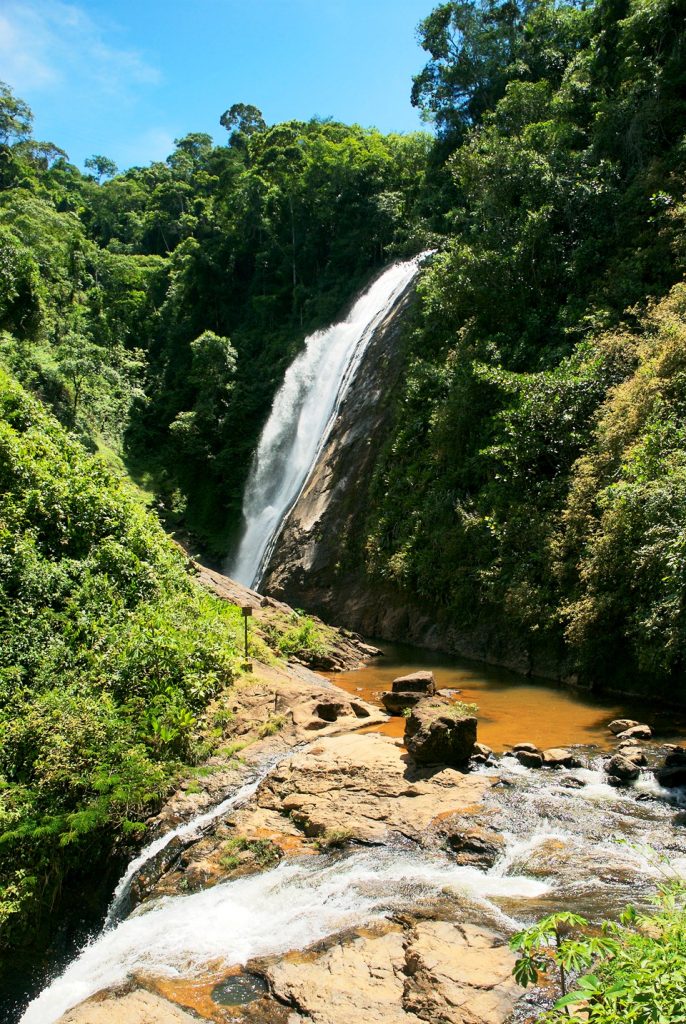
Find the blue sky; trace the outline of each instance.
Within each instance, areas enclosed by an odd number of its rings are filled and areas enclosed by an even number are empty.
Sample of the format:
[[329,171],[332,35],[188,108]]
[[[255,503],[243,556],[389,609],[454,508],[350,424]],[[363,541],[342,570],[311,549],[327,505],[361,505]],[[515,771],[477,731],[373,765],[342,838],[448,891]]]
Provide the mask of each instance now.
[[222,112],[236,101],[258,105],[269,123],[291,118],[307,119],[315,115],[375,126],[384,131],[410,131],[423,126],[409,99],[412,75],[422,69],[426,56],[416,41],[416,25],[436,4],[431,0],[133,0],[86,0],[72,3],[59,0],[0,0],[0,76],[35,110],[35,137],[61,145],[77,165],[94,152],[110,156],[121,168],[164,158],[173,148],[173,139],[191,131],[206,131],[220,141],[227,137],[217,121]]

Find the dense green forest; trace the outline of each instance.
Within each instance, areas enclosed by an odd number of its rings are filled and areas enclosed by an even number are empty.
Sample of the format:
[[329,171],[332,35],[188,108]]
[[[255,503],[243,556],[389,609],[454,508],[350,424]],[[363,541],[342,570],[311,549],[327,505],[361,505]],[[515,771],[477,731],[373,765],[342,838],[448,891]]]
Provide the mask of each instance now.
[[413,84],[413,100],[435,124],[436,134],[391,135],[325,120],[266,125],[258,109],[238,102],[222,115],[226,143],[193,132],[178,141],[167,161],[118,173],[111,161],[95,155],[83,174],[56,145],[31,138],[32,111],[5,86],[0,91],[0,725],[4,731],[0,759],[0,913],[11,922],[55,904],[67,872],[132,828],[182,762],[199,758],[192,727],[214,693],[234,677],[237,622],[233,613],[198,589],[144,499],[214,558],[227,551],[251,455],[276,387],[307,332],[333,319],[378,266],[432,245],[439,251],[422,277],[405,343],[407,366],[392,435],[379,457],[366,532],[349,551],[375,580],[428,603],[443,620],[482,630],[595,683],[638,686],[685,700],[686,599],[686,241],[686,0],[470,1],[439,4],[418,30],[430,60]]
[[497,636],[501,650],[521,646],[535,665],[561,666],[593,683],[686,698],[683,681],[686,648],[686,436],[684,429],[686,346],[685,236],[686,198],[686,4],[677,0],[599,0],[594,4],[443,3],[421,25],[424,42],[434,58],[415,82],[414,98],[437,117],[440,150],[453,181],[445,215],[447,242],[422,282],[417,324],[408,346],[409,371],[393,435],[378,470],[366,548],[372,575],[432,603],[447,621]]

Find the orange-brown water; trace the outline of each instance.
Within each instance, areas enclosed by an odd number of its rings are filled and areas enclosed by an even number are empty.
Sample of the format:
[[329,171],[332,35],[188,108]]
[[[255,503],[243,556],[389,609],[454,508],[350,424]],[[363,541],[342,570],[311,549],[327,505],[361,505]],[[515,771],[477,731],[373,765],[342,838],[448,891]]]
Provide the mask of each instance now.
[[[673,712],[655,713],[635,702],[609,699],[598,700],[588,694],[525,678],[509,671],[470,661],[453,659],[418,649],[384,646],[384,656],[373,660],[364,669],[328,676],[341,688],[372,703],[379,704],[381,691],[390,690],[393,678],[422,669],[433,670],[438,688],[461,690],[455,699],[478,705],[478,739],[500,753],[517,742],[531,742],[542,748],[572,744],[595,744],[602,748],[610,748],[613,738],[606,726],[613,718],[626,717],[649,722],[661,739],[673,741],[683,740],[683,720],[679,724]],[[394,717],[387,724],[369,728],[396,737],[403,736],[405,722],[402,717]]]

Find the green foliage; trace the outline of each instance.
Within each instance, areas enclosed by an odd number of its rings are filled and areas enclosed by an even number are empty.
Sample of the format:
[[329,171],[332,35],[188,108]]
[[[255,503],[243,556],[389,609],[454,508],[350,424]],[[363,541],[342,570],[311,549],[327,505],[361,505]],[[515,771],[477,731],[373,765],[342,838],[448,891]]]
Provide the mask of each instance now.
[[[608,0],[587,5],[475,1],[440,4],[420,26],[420,38],[433,59],[415,82],[414,100],[438,123],[443,225],[449,237],[420,282],[418,307],[406,344],[407,371],[390,436],[377,462],[365,539],[349,557],[365,563],[371,578],[432,606],[445,626],[473,634],[495,654],[578,674],[595,684],[638,685],[684,698],[681,670],[684,654],[682,368],[684,309],[679,285],[684,269],[684,56],[683,5],[677,0],[628,0],[619,10]],[[666,353],[663,365],[650,364],[655,345]]]
[[231,682],[237,670],[240,612],[203,591],[187,574],[183,558],[158,525],[99,460],[89,455],[0,369],[0,730],[0,838],[1,942],[6,945],[20,938],[24,929],[40,927],[44,911],[58,898],[65,876],[81,871],[84,860],[104,855],[119,834],[135,832],[137,819],[167,788],[181,760],[194,759],[196,724],[210,700]]
[[281,851],[275,843],[268,839],[249,839],[244,836],[238,836],[224,843],[224,852],[220,862],[225,869],[231,871],[236,869],[241,863],[239,854],[248,852],[259,868],[270,868],[281,858]]
[[562,996],[542,1019],[550,1024],[561,1024],[565,1021],[592,1022],[596,1024],[647,1024],[660,1021],[679,1021],[686,1018],[686,893],[682,884],[673,881],[662,885],[656,898],[657,912],[639,915],[632,907],[625,912],[620,923],[604,922],[601,935],[574,934],[588,927],[588,922],[579,916],[565,913],[551,915],[530,928],[514,936],[510,946],[519,953],[513,972],[520,985],[534,984],[552,969],[556,969]]

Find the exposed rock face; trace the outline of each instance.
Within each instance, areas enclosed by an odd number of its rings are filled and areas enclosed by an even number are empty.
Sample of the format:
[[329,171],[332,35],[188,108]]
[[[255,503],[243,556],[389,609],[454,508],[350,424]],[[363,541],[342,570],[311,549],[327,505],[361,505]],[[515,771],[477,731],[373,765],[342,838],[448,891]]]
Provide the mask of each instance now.
[[147,991],[139,989],[131,992],[120,994],[108,991],[97,995],[69,1011],[58,1020],[57,1024],[197,1024],[197,1018],[159,996]]
[[396,925],[380,926],[331,946],[319,956],[287,958],[265,969],[276,997],[294,1008],[293,1024],[303,1021],[313,1024],[350,1024],[359,1020],[369,1024],[419,1024],[424,1021],[445,1024],[504,1024],[521,992],[510,974],[515,959],[502,938],[482,928],[442,921],[420,921],[405,930]]
[[[350,563],[356,539],[362,536],[364,519],[369,505],[368,494],[375,462],[391,421],[391,408],[388,396],[394,392],[402,371],[402,360],[398,358],[404,315],[415,297],[412,284],[400,298],[369,344],[328,441],[305,488],[288,516],[260,589],[320,613],[327,613],[329,621],[344,621],[354,629],[363,625],[366,635],[376,635],[366,615],[354,614],[353,607],[364,594],[358,568],[349,577],[344,567]],[[361,552],[354,551],[355,566],[362,564]],[[405,639],[414,638],[406,632]]]
[[426,698],[417,704],[408,717],[405,729],[405,740],[408,751],[419,764],[444,764],[456,766],[466,765],[471,755],[476,741],[477,720],[472,714],[460,712],[459,706],[432,698]]
[[436,819],[470,812],[494,783],[493,779],[475,775],[464,775],[448,766],[432,772],[411,767],[394,741],[379,734],[363,735],[351,734],[325,740],[277,768],[261,786],[257,798],[258,807],[237,815],[237,827],[248,835],[273,825],[284,816],[308,837],[337,836],[369,842],[384,842],[395,834],[426,843],[428,829]]

